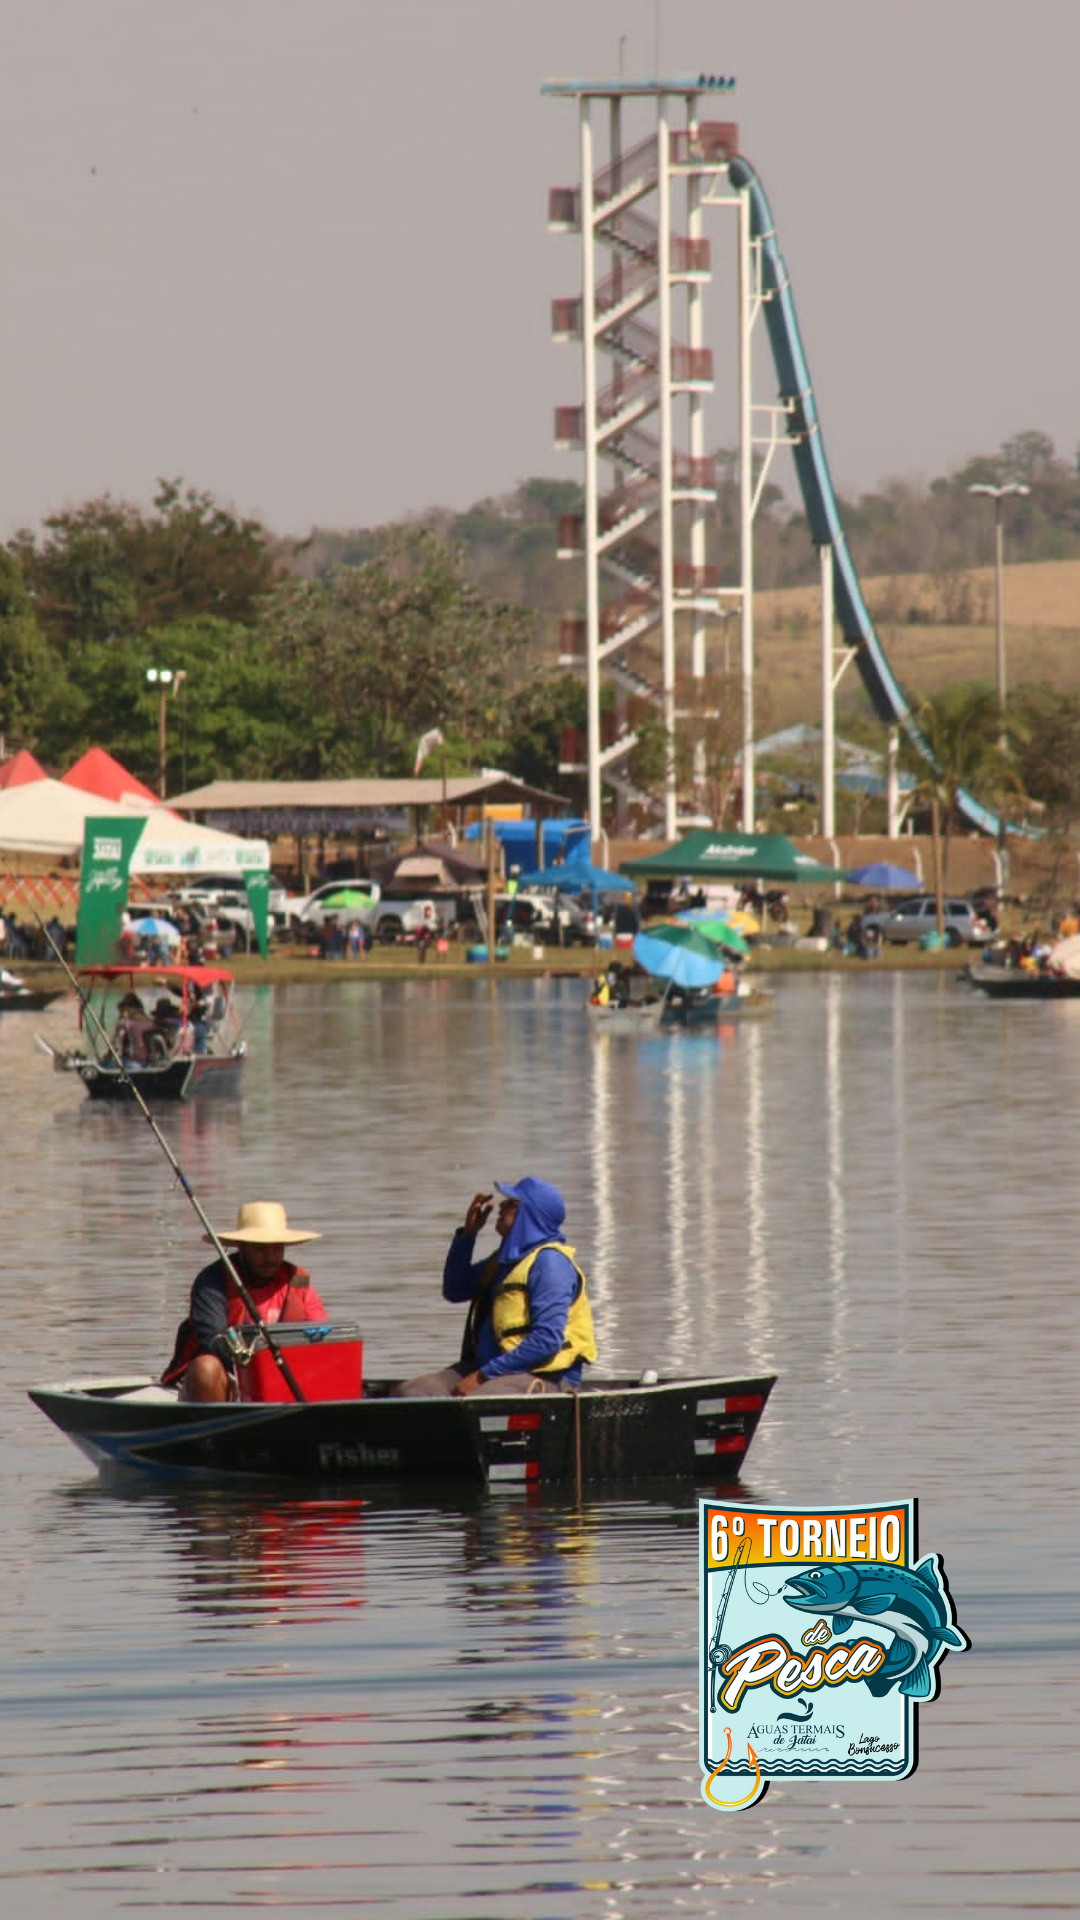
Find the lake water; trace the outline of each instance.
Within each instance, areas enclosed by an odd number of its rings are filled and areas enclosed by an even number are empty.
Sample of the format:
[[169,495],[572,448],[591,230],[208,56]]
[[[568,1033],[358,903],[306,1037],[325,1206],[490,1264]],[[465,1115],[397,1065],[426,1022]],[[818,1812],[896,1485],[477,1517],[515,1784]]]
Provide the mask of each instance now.
[[754,1907],[782,1915],[1064,1914],[1080,1907],[1077,1731],[1078,1312],[1074,1182],[1080,1123],[1080,1005],[993,1007],[944,974],[862,972],[777,979],[774,1017],[712,1035],[592,1036],[577,982],[316,983],[247,993],[250,1064],[242,1100],[161,1112],[162,1126],[212,1220],[229,1226],[241,1199],[281,1196],[295,1222],[324,1230],[309,1265],[333,1311],[360,1322],[373,1371],[412,1371],[455,1355],[461,1316],[438,1299],[445,1241],[475,1189],[532,1171],[558,1183],[590,1281],[606,1366],[776,1371],[780,1377],[744,1472],[746,1496],[806,1503],[919,1498],[921,1549],[940,1551],[970,1650],[946,1660],[940,1698],[920,1712],[920,1770],[903,1784],[773,1786],[759,1807],[725,1816],[698,1797],[696,1505],[684,1492],[561,1504],[505,1494],[413,1505],[230,1492],[109,1492],[24,1396],[30,1382],[159,1367],[204,1251],[195,1217],[139,1114],[95,1105],[32,1049],[31,1027],[66,1038],[68,1009],[0,1019],[4,1225],[10,1289],[0,1361],[4,1491],[0,1563],[0,1905],[5,1916],[371,1912],[395,1920],[656,1920]]

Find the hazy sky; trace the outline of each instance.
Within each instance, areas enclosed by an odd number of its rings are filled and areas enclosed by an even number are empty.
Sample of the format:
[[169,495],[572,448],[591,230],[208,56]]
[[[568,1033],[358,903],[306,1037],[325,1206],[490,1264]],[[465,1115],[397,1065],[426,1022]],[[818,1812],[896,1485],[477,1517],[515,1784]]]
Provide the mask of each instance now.
[[[435,503],[461,507],[536,473],[578,478],[581,462],[552,450],[552,406],[580,398],[580,358],[549,340],[550,298],[579,290],[577,244],[546,233],[547,187],[577,182],[577,108],[540,95],[544,78],[618,73],[663,73],[732,72],[739,86],[714,114],[739,121],[742,148],[764,179],[788,261],[835,481],[856,490],[893,475],[928,477],[1028,426],[1046,430],[1069,457],[1080,438],[1080,299],[1075,156],[1080,0],[535,0],[5,0],[0,16],[0,421],[0,536],[104,490],[146,504],[158,475],[180,476],[283,532],[383,522]],[[735,261],[733,225],[713,226],[721,417],[736,371],[723,331]]]

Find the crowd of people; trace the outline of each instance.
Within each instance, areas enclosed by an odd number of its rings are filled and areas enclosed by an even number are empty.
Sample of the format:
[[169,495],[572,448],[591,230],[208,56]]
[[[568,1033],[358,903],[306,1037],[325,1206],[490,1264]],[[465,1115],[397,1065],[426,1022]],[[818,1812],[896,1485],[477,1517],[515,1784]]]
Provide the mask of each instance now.
[[163,989],[149,1012],[141,995],[133,989],[128,989],[119,1000],[112,1042],[125,1065],[154,1065],[181,1053],[206,1054],[213,1031],[225,1015],[225,1001],[219,990],[188,983],[186,999],[182,984],[163,980],[157,984]]
[[317,938],[320,959],[326,960],[362,958],[371,949],[371,933],[360,920],[342,922],[335,916],[329,915],[318,929]]
[[15,909],[0,910],[0,958],[13,961],[44,960],[52,958],[57,951],[64,957],[70,957],[74,949],[74,928],[65,926],[55,911],[44,924],[22,920]]

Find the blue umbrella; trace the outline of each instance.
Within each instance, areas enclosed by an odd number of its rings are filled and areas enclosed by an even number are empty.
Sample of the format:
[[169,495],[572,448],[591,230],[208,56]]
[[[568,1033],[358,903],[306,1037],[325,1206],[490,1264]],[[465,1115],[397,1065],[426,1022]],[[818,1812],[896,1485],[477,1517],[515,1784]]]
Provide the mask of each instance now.
[[923,884],[919,876],[899,866],[884,862],[874,862],[847,872],[846,879],[854,884],[885,890],[921,891]]
[[727,962],[717,954],[716,946],[694,927],[670,923],[636,935],[633,944],[634,957],[646,972],[683,988],[712,987],[726,970]]
[[150,937],[164,938],[171,943],[179,943],[181,936],[176,926],[170,921],[154,915],[146,915],[133,923],[132,929],[135,933]]
[[569,859],[565,863],[549,866],[519,877],[519,886],[526,889],[543,888],[554,888],[560,891],[590,893],[594,917],[599,912],[599,893],[619,891],[634,895],[636,891],[634,882],[623,875],[599,868],[583,857]]

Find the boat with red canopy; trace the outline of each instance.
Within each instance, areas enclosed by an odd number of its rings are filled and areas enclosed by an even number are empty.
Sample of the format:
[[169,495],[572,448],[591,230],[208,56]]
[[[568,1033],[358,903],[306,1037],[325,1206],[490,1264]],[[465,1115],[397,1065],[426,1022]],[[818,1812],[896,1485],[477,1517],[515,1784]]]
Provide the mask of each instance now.
[[54,1071],[78,1074],[92,1099],[131,1100],[134,1088],[146,1099],[188,1100],[198,1094],[238,1090],[246,1052],[233,1005],[234,977],[226,968],[210,965],[109,965],[87,968],[80,972],[80,1040],[72,1049],[55,1049],[37,1035],[40,1049],[52,1057]]

